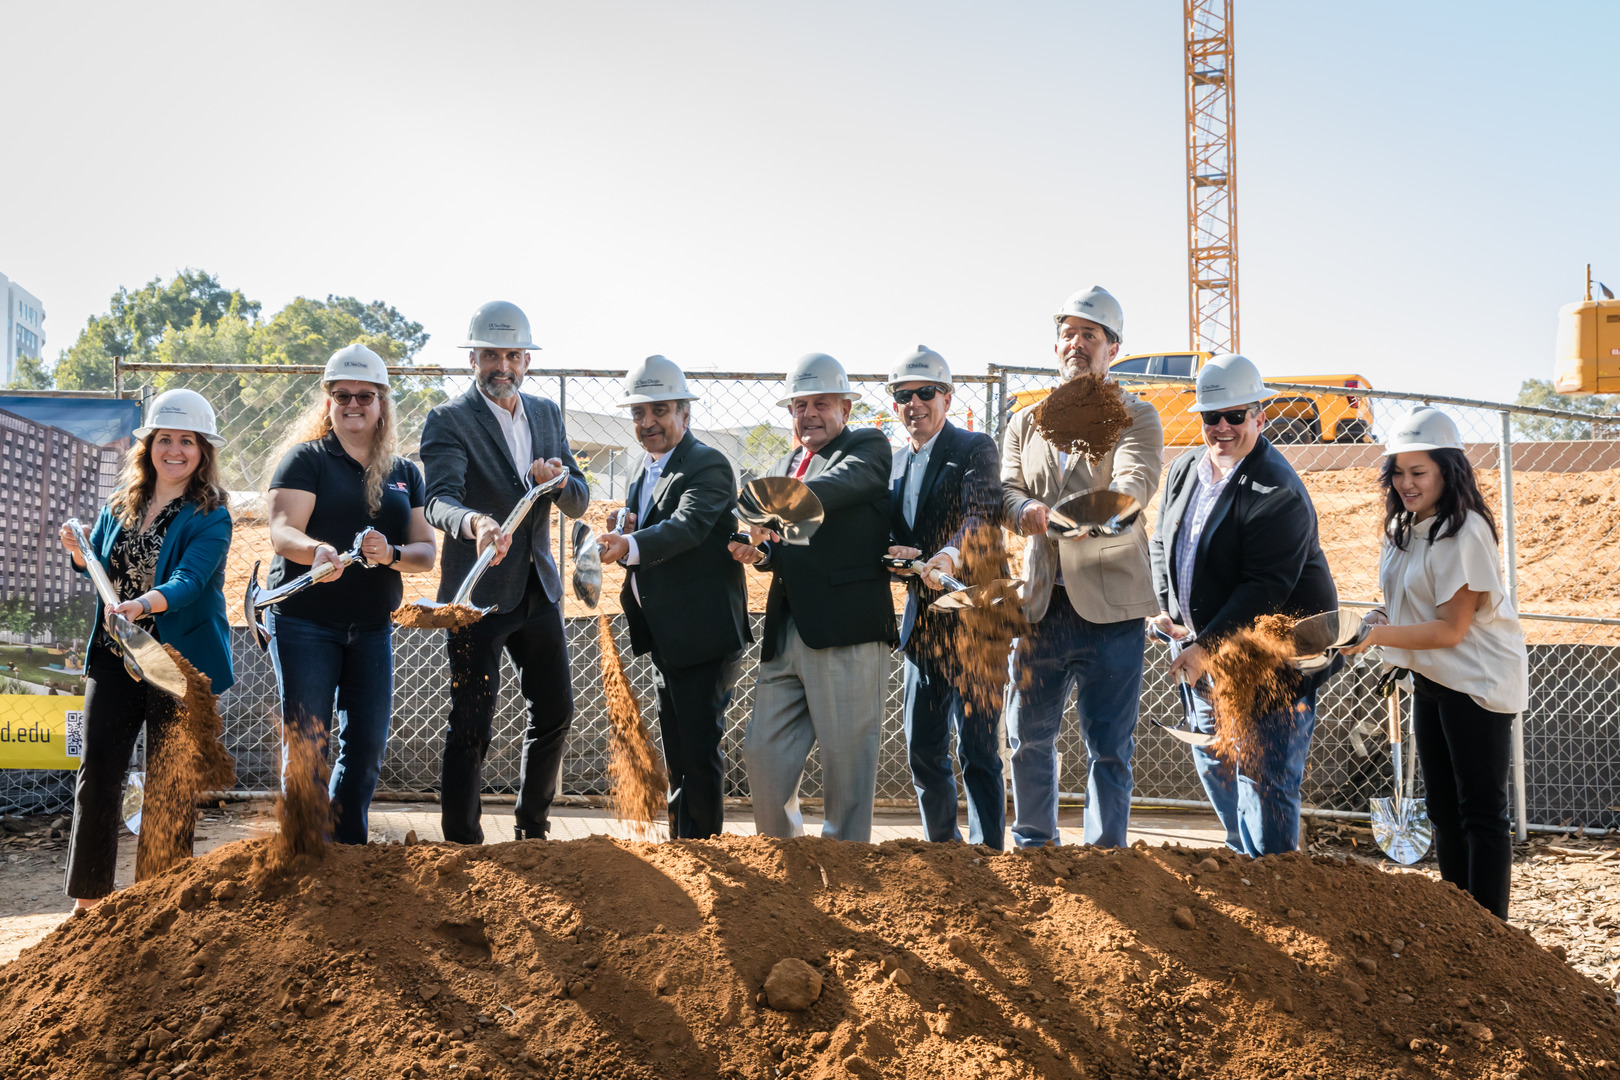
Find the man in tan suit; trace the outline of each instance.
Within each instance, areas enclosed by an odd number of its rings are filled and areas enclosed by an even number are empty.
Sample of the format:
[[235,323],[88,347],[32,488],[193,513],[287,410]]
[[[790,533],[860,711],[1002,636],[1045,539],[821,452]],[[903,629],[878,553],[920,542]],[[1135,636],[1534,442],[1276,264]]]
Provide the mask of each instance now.
[[[1011,417],[1003,446],[1001,471],[1008,522],[1026,539],[1024,612],[1032,627],[1014,649],[1013,696],[1007,714],[1014,792],[1014,841],[1022,848],[1057,842],[1057,764],[1055,744],[1071,686],[1077,688],[1080,727],[1089,760],[1083,842],[1104,846],[1125,845],[1132,787],[1131,765],[1143,672],[1146,618],[1156,614],[1145,528],[1139,518],[1122,536],[1058,537],[1048,532],[1050,508],[1075,495],[1103,489],[1124,493],[1146,506],[1160,483],[1164,430],[1155,408],[1120,390],[1132,422],[1113,451],[1094,466],[1083,455],[1065,453],[1047,442],[1034,426],[1032,408]],[[1059,375],[1065,382],[1087,373],[1106,377],[1119,348],[1123,323],[1120,305],[1108,291],[1096,286],[1073,294],[1055,315]]]

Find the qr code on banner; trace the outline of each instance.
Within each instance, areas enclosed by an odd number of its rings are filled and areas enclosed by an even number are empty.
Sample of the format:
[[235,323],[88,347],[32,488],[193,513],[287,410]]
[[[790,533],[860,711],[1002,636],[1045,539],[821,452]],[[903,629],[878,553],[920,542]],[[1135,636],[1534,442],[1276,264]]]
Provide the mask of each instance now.
[[67,710],[64,715],[64,740],[66,757],[75,758],[82,756],[84,735],[84,712],[80,710]]

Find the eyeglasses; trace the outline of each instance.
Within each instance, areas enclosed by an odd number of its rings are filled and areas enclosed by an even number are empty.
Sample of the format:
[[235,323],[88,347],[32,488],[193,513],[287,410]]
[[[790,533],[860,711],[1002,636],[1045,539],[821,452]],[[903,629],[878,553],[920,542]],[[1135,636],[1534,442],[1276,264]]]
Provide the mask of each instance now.
[[329,391],[330,399],[341,406],[347,406],[352,402],[363,407],[371,405],[377,400],[378,394],[373,391],[365,391],[354,393],[342,390]]
[[932,401],[938,395],[946,392],[943,388],[936,386],[926,386],[918,389],[903,389],[893,391],[893,401],[900,405],[908,405],[914,396],[924,402]]
[[1234,427],[1241,425],[1250,415],[1251,409],[1246,407],[1242,409],[1221,411],[1205,411],[1200,414],[1204,425],[1212,427],[1218,425],[1223,419],[1230,425]]

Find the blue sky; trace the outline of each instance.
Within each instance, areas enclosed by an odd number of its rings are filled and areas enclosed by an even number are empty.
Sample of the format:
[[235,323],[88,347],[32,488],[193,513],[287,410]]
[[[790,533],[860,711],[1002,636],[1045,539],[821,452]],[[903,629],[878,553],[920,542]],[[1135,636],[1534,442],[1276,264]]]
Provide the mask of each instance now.
[[[1103,283],[1125,304],[1128,352],[1182,348],[1187,343],[1181,14],[1179,3],[595,2],[589,3],[36,5],[5,17],[10,48],[0,82],[12,107],[0,269],[43,299],[53,357],[117,288],[195,265],[276,309],[296,295],[349,294],[391,302],[434,334],[423,360],[454,364],[468,313],[487,298],[516,300],[534,319],[543,364],[618,367],[656,350],[692,367],[780,372],[803,351],[828,350],[854,370],[879,370],[921,341],[961,368],[1050,361],[1050,311],[1074,288]],[[1358,372],[1384,387],[1505,399],[1528,377],[1549,378],[1556,308],[1579,297],[1583,263],[1620,286],[1613,42],[1620,38],[1620,4],[1322,3],[1236,0],[1238,185],[1243,347],[1267,375]]]

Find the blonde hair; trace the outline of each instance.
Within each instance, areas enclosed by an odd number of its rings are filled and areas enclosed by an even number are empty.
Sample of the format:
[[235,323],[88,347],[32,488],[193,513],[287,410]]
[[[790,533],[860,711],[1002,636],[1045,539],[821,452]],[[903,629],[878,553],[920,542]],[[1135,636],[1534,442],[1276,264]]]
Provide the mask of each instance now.
[[[379,384],[369,383],[378,393],[379,418],[371,440],[369,462],[365,465],[364,474],[368,516],[375,517],[380,513],[383,485],[392,468],[397,448],[397,432],[395,415],[387,388]],[[333,431],[330,410],[329,384],[322,383],[309,407],[292,423],[290,434],[270,457],[272,471],[291,449],[302,443],[323,439]]]
[[[155,491],[156,473],[151,464],[151,448],[159,430],[155,430],[133,444],[126,454],[116,489],[109,499],[108,508],[125,529],[136,529],[149,508]],[[182,498],[196,504],[198,513],[206,514],[227,504],[227,494],[220,481],[218,451],[201,433],[194,433],[200,453],[199,461],[188,482]]]

